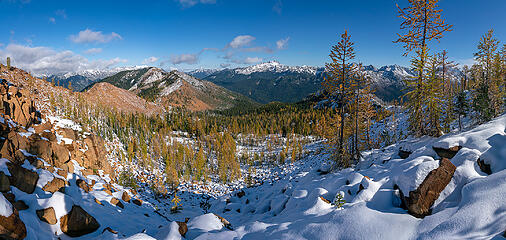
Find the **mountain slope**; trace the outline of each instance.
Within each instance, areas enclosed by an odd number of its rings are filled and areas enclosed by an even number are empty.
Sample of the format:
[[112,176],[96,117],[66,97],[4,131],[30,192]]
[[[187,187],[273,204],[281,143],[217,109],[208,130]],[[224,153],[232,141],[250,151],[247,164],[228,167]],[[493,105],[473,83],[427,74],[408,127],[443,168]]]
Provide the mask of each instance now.
[[272,101],[289,102],[296,102],[301,100],[308,95],[315,92],[319,89],[322,76],[321,70],[313,67],[291,67],[280,64],[276,62],[269,62],[244,68],[230,69],[226,69],[213,73],[203,79],[245,95],[256,101],[263,103],[267,103]]
[[184,73],[176,71],[167,72],[161,69],[153,67],[139,69],[120,72],[112,76],[103,79],[97,82],[105,82],[134,93],[147,100],[162,104],[165,106],[178,107],[184,107],[193,111],[212,110],[227,109],[235,106],[248,105],[256,105],[256,103],[240,94],[231,91],[210,82],[201,80]]
[[93,85],[90,89],[83,93],[85,98],[89,101],[105,106],[111,107],[123,112],[135,113],[140,112],[150,115],[163,112],[162,107],[146,100],[129,91],[119,88],[111,84],[105,82],[101,82]]
[[63,74],[53,75],[46,78],[47,81],[56,83],[54,85],[61,86],[67,88],[70,82],[73,91],[81,91],[88,86],[92,84],[96,81],[113,75],[119,72],[128,70],[132,70],[144,68],[147,66],[134,66],[132,67],[121,67],[109,69],[97,70],[88,70],[76,72],[72,72]]

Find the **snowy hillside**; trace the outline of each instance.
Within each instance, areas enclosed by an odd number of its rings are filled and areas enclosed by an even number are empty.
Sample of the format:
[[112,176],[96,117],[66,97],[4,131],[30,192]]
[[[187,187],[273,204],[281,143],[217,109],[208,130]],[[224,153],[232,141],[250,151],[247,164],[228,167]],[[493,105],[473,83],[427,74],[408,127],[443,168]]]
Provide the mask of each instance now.
[[[364,152],[364,158],[355,169],[346,169],[333,173],[326,173],[329,165],[326,155],[311,155],[288,168],[288,173],[275,182],[239,191],[229,197],[225,196],[211,202],[210,212],[219,214],[230,222],[232,226],[227,229],[212,215],[202,215],[189,219],[187,238],[192,239],[383,239],[488,239],[501,236],[506,229],[505,201],[506,195],[506,152],[503,146],[506,142],[506,114],[491,122],[466,132],[444,136],[437,139],[427,138],[407,140],[381,149]],[[461,147],[450,160],[456,168],[450,181],[435,200],[431,208],[431,214],[424,218],[414,217],[401,207],[403,203],[401,194],[416,190],[433,169],[437,169],[441,164],[441,151],[435,151],[433,147],[451,148],[457,146]],[[489,175],[480,169],[478,162],[480,158],[491,167],[493,173]],[[333,202],[337,195],[342,196],[346,203],[339,208],[326,200]],[[400,150],[412,152],[405,160],[398,156]]]

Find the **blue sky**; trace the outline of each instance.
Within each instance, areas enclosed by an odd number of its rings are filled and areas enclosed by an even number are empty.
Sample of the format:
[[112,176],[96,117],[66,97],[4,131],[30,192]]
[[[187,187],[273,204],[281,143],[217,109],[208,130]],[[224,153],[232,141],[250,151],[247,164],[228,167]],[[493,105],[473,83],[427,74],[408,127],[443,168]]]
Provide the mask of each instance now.
[[[356,45],[357,61],[378,66],[394,64],[409,65],[409,58],[402,57],[403,50],[401,45],[392,43],[399,31],[400,20],[397,16],[395,4],[406,5],[408,0],[374,0],[352,1],[325,0],[319,1],[277,0],[175,0],[153,1],[106,1],[0,0],[0,23],[0,57],[12,56],[14,63],[35,73],[42,74],[109,67],[139,65],[143,64],[162,67],[166,69],[176,68],[184,70],[199,68],[212,68],[244,66],[266,61],[275,60],[288,65],[302,65],[323,66],[328,59],[329,48],[338,41],[339,34],[348,29]],[[441,0],[440,5],[448,22],[454,25],[454,31],[447,34],[441,42],[431,45],[434,50],[446,49],[454,60],[461,63],[470,63],[480,37],[490,28],[494,28],[496,37],[506,43],[506,0]]]

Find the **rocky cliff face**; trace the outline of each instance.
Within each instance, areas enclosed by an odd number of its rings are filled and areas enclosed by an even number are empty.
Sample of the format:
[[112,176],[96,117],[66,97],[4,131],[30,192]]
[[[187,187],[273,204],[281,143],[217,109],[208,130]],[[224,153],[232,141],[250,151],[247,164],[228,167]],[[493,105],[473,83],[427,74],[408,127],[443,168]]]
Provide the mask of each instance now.
[[[31,209],[35,207],[18,199],[22,196],[32,195],[36,199],[43,197],[58,197],[69,198],[67,188],[71,185],[72,179],[78,176],[96,175],[100,178],[113,179],[115,174],[106,157],[107,153],[102,139],[94,134],[53,124],[55,120],[44,116],[36,109],[35,104],[28,91],[0,78],[0,192],[0,204],[5,211],[0,211],[0,239],[22,239],[27,237],[27,228],[20,217],[20,212],[27,215],[34,211],[41,221],[54,226],[59,221],[61,231],[70,236],[74,237],[93,232],[100,226],[93,216],[89,214],[78,205],[73,205],[72,211],[68,211],[64,214],[53,209],[59,206],[53,206],[43,209]],[[115,190],[111,186],[112,181],[104,185],[112,195]]]

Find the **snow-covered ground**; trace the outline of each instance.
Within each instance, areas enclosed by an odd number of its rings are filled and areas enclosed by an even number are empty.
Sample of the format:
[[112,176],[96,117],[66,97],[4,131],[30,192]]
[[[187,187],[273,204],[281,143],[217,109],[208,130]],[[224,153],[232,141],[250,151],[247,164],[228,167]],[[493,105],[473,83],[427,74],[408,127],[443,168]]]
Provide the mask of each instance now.
[[[172,197],[157,196],[147,184],[141,183],[137,193],[117,184],[111,184],[115,190],[110,196],[106,187],[111,179],[99,171],[94,175],[83,176],[79,165],[74,161],[74,172],[64,176],[42,169],[36,169],[27,162],[22,166],[37,172],[40,177],[34,194],[28,194],[11,187],[17,201],[22,199],[30,208],[19,212],[19,216],[27,227],[28,239],[71,239],[63,234],[59,224],[50,225],[38,219],[35,210],[53,207],[57,219],[68,213],[73,205],[79,205],[100,222],[100,229],[80,239],[182,239],[177,221],[183,222],[188,217],[186,239],[432,239],[501,239],[506,227],[506,114],[490,122],[461,133],[454,132],[438,138],[409,138],[382,148],[363,152],[363,158],[355,167],[332,172],[328,172],[332,163],[323,149],[323,144],[315,139],[304,146],[305,153],[301,159],[275,167],[259,165],[255,176],[260,180],[252,187],[247,187],[243,179],[230,184],[223,184],[216,180],[204,184],[187,181],[180,185],[178,195],[181,199],[182,211],[171,213]],[[400,193],[394,186],[407,193],[416,189],[430,172],[439,166],[440,158],[432,147],[449,148],[457,146],[462,147],[450,161],[457,167],[450,182],[441,193],[432,208],[432,214],[424,218],[414,217],[401,207]],[[65,189],[65,194],[58,192],[51,194],[41,189],[54,178],[66,179],[70,184]],[[124,191],[144,201],[140,206],[125,202],[123,209],[112,203],[113,197],[120,199]],[[265,142],[250,146],[246,140],[237,147],[239,153],[246,152],[251,156],[266,149]],[[9,216],[12,212],[12,205],[0,193],[0,216]],[[49,118],[57,127],[79,129],[74,122],[58,118]],[[78,178],[94,185],[88,194],[77,186]],[[493,174],[488,175],[480,170],[478,159],[489,165]],[[5,159],[0,159],[0,171],[10,176]],[[413,152],[404,160],[398,155],[400,149]],[[340,195],[345,202],[341,207],[331,203]],[[189,138],[181,133],[173,138],[182,141]],[[142,176],[149,174],[146,170],[142,170]],[[226,225],[219,215],[231,224]],[[153,171],[151,179],[159,173]],[[287,139],[281,139],[281,147]],[[271,151],[279,151],[279,145]],[[108,227],[117,233],[106,231]]]

